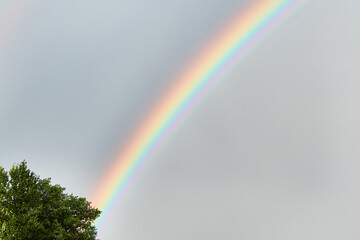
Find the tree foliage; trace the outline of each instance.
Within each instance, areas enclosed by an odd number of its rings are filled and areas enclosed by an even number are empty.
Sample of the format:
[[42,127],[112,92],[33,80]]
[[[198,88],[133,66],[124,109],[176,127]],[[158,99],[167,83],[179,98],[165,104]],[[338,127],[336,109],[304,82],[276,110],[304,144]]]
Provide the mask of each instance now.
[[65,188],[58,185],[51,185],[50,178],[46,179],[41,179],[36,174],[29,170],[24,160],[21,164],[15,165],[7,172],[0,165],[0,240],[86,240],[93,240],[96,236],[96,230],[93,224],[95,220],[101,213],[98,209],[92,207],[86,199],[64,193]]

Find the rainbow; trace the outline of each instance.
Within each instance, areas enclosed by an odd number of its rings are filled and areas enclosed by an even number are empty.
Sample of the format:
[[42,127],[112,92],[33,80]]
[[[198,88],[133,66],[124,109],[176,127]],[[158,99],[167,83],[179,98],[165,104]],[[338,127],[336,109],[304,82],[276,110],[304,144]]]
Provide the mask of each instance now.
[[[16,1],[4,0],[0,0],[0,53],[7,48],[8,48],[10,41],[19,30],[17,26],[27,15],[28,10],[30,3],[27,1]],[[0,57],[0,61],[2,60]]]
[[103,210],[102,214],[96,222],[96,226],[100,228],[105,219],[109,217],[110,212],[142,164],[151,157],[167,138],[178,126],[189,113],[209,91],[213,89],[234,67],[242,61],[263,41],[289,17],[303,6],[308,0],[261,0],[251,6],[245,12],[231,22],[226,29],[221,32],[215,40],[208,45],[205,49],[174,82],[172,86],[154,107],[140,125],[119,154],[115,158],[102,181],[93,195],[93,205]]

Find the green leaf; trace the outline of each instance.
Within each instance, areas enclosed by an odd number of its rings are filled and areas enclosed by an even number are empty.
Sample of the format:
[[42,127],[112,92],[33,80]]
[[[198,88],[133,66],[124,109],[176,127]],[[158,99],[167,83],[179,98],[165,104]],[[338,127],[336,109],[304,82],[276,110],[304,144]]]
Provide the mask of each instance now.
[[27,163],[24,161],[19,164],[12,167],[8,173],[0,166],[0,221],[1,227],[0,240],[4,239],[35,239],[39,240],[56,239],[64,239],[91,240],[96,238],[96,229],[92,224],[100,214],[99,210],[92,207],[86,199],[64,193],[65,188],[58,185],[51,185],[51,179],[42,179],[34,173],[27,167]]

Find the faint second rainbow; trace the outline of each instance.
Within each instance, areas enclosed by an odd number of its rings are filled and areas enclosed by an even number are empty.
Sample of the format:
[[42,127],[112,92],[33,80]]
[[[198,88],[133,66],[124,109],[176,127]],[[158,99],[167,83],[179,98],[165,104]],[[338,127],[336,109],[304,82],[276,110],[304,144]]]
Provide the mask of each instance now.
[[12,43],[12,39],[16,38],[16,34],[21,30],[21,25],[27,21],[23,20],[26,19],[27,15],[30,5],[30,1],[18,1],[4,0],[0,0],[0,63],[5,60],[2,55],[5,50],[9,51],[13,47],[11,43]]
[[95,225],[100,228],[101,224],[108,215],[130,180],[141,164],[150,157],[166,137],[188,113],[200,99],[222,79],[236,64],[240,62],[267,36],[289,16],[297,10],[308,0],[259,0],[239,17],[232,21],[228,27],[218,35],[216,39],[193,61],[182,75],[176,81],[150,112],[131,137],[120,153],[114,160],[100,184],[97,188],[92,199],[95,206],[101,209],[103,212]]

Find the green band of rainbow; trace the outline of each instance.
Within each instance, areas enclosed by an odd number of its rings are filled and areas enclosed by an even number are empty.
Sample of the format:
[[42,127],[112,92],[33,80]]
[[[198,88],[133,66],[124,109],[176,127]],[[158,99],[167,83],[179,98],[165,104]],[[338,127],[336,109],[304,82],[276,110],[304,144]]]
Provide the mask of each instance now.
[[248,54],[289,16],[305,4],[309,0],[263,0],[255,4],[246,12],[234,20],[204,52],[190,64],[187,70],[177,79],[172,87],[151,111],[147,117],[132,136],[123,150],[116,158],[106,173],[105,177],[97,188],[93,198],[94,205],[100,208],[103,212],[95,224],[99,229],[101,224],[108,216],[111,210],[143,162],[151,157],[155,151],[183,119],[206,94],[218,84],[231,69],[240,62],[244,60]]

